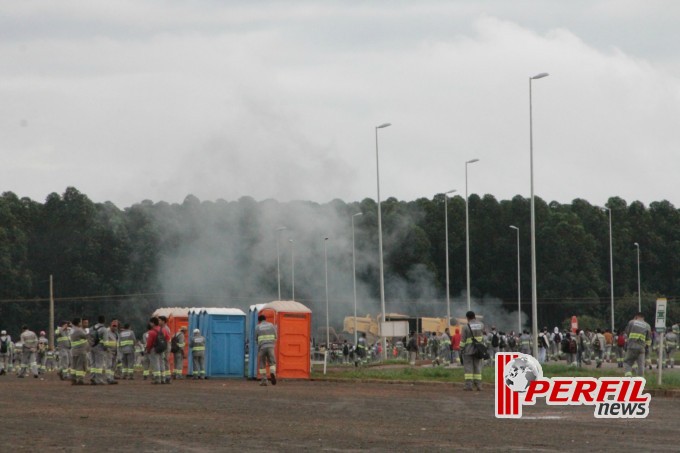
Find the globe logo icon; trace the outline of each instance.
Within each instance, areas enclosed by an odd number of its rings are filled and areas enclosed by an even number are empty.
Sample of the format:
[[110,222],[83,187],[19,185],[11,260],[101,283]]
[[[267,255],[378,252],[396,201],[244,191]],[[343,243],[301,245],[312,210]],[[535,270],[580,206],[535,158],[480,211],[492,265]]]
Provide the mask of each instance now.
[[512,390],[519,393],[523,393],[527,391],[532,381],[542,378],[543,375],[541,365],[533,356],[523,354],[509,362],[506,366],[504,377],[505,384]]

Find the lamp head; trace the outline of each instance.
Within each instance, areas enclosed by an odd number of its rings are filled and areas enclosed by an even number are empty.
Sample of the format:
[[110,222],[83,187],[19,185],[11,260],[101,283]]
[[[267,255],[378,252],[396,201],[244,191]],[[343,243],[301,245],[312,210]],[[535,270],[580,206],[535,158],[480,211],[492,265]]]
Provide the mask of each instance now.
[[539,79],[542,78],[549,76],[549,74],[544,72],[545,73],[540,73],[530,78],[533,80]]

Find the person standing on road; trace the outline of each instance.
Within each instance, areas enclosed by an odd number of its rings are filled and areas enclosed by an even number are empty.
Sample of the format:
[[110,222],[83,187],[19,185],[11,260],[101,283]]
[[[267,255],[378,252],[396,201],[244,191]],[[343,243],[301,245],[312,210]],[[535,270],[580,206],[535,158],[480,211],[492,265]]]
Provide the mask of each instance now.
[[623,363],[624,365],[625,377],[632,376],[633,363],[637,363],[637,374],[644,377],[645,354],[646,350],[651,344],[651,328],[649,324],[644,321],[644,316],[642,312],[638,312],[632,320],[628,324],[625,330],[628,339],[625,347],[626,351],[626,355]]
[[179,331],[175,333],[171,342],[171,351],[173,354],[173,379],[182,379],[183,377],[184,354],[186,343],[185,334],[187,331],[187,326],[182,326]]
[[409,363],[411,366],[415,366],[418,352],[419,352],[418,341],[417,336],[415,332],[411,331],[411,334],[407,344],[406,348],[409,354]]
[[672,368],[674,367],[674,360],[673,355],[678,347],[678,335],[674,329],[670,328],[666,333],[664,337],[665,361],[664,366]]
[[606,329],[603,335],[605,339],[604,355],[604,359],[608,362],[612,362],[612,351],[614,339],[614,335],[612,333],[610,329]]
[[66,380],[70,379],[70,369],[72,365],[70,331],[67,321],[61,321],[55,332],[56,336],[56,342],[58,361],[58,374],[61,380]]
[[260,385],[267,386],[266,367],[269,364],[270,378],[272,385],[276,385],[276,368],[275,345],[277,337],[276,327],[267,321],[265,315],[258,315],[258,325],[256,326],[255,335],[258,346],[258,355],[259,373],[261,377]]
[[549,338],[549,334],[547,326],[538,334],[538,361],[542,364],[546,362],[547,350],[548,352],[550,342]]
[[92,364],[90,368],[91,376],[91,385],[102,385],[106,384],[105,378],[105,374],[107,363],[107,355],[103,343],[106,335],[105,318],[104,316],[100,315],[97,322],[90,331],[90,340],[92,359]]
[[365,332],[362,332],[357,340],[357,344],[355,348],[355,368],[365,361],[367,354],[367,343],[366,336]]
[[490,357],[489,362],[490,365],[495,362],[495,357],[496,353],[500,351],[500,336],[495,326],[491,326],[491,332],[487,335],[488,352]]
[[445,365],[449,364],[451,359],[451,339],[449,331],[447,327],[440,337],[439,340],[438,363],[440,359],[443,363]]
[[36,355],[38,346],[38,338],[34,331],[29,330],[27,326],[23,324],[20,338],[22,345],[22,352],[21,369],[18,377],[23,379],[26,375],[30,366],[34,378],[38,378],[39,372]]
[[463,361],[465,386],[464,390],[468,391],[472,391],[474,385],[477,391],[480,391],[482,387],[481,378],[482,380],[482,372],[483,360],[475,357],[473,339],[477,342],[483,342],[483,335],[484,327],[483,323],[477,320],[473,311],[469,311],[465,314],[468,321],[467,326],[462,329],[461,338],[461,345],[463,348]]
[[152,384],[162,384],[162,372],[161,357],[162,353],[158,353],[155,349],[156,339],[159,335],[163,335],[159,325],[159,317],[151,317],[149,325],[150,329],[148,332],[145,348],[145,352],[149,359],[149,365],[152,377]]
[[46,364],[47,354],[49,347],[49,341],[46,335],[45,331],[40,331],[38,341],[37,361],[39,369],[39,374],[46,374]]
[[167,324],[167,317],[161,314],[158,318],[161,331],[164,335],[166,339],[167,347],[165,352],[161,354],[161,366],[162,384],[171,384],[171,373],[169,361],[169,357],[171,353],[171,332],[169,327]]
[[192,371],[193,379],[205,379],[205,368],[204,361],[206,342],[205,337],[202,336],[200,330],[197,328],[192,331],[193,336],[190,341],[189,346],[192,358]]
[[130,329],[130,323],[125,323],[120,333],[119,344],[119,350],[122,357],[122,378],[132,380],[134,379],[135,354],[136,339],[134,331]]
[[5,329],[0,332],[0,375],[4,375],[10,370],[11,366],[12,353],[13,345],[11,338],[7,333]]
[[87,371],[87,367],[89,348],[89,336],[81,326],[82,322],[80,318],[74,318],[72,321],[72,329],[70,333],[70,350],[72,362],[71,369],[71,375],[72,385],[84,385],[84,382]]
[[102,342],[104,349],[104,356],[106,365],[104,369],[107,384],[118,384],[114,377],[117,361],[117,353],[119,336],[118,333],[118,320],[113,319],[111,322],[109,328],[105,329]]

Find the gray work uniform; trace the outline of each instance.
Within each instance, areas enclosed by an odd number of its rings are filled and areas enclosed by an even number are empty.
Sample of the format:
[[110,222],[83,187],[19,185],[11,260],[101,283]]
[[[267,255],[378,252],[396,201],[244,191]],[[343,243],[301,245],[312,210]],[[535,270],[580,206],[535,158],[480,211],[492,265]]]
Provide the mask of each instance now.
[[206,341],[204,336],[194,334],[196,335],[191,338],[189,347],[190,347],[192,359],[192,373],[194,378],[204,378],[206,373],[204,360],[205,356]]
[[484,327],[483,323],[475,319],[469,321],[467,326],[462,329],[461,334],[461,346],[463,349],[464,362],[463,360],[465,387],[470,390],[473,384],[479,389],[481,389],[482,370],[483,360],[474,357],[474,351],[473,338],[478,342],[483,342],[484,337],[483,334]]
[[651,345],[651,326],[643,320],[632,319],[628,324],[625,330],[627,336],[626,353],[624,364],[625,376],[632,376],[632,367],[635,362],[638,366],[637,373],[640,377],[644,375],[645,355],[645,348]]
[[261,378],[266,378],[266,365],[269,364],[270,373],[275,374],[276,372],[276,368],[275,345],[277,337],[276,327],[267,321],[261,321],[256,327],[255,332],[258,348],[258,359],[259,373]]

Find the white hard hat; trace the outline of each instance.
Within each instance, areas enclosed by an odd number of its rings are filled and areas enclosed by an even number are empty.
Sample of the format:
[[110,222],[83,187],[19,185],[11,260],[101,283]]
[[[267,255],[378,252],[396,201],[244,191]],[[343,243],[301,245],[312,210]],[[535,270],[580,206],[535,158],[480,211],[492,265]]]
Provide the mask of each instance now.
[[7,335],[7,334],[6,330],[2,330],[0,333],[0,335]]
[[195,334],[199,334],[200,332],[201,331],[197,328],[193,330],[194,335]]

